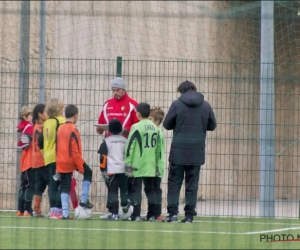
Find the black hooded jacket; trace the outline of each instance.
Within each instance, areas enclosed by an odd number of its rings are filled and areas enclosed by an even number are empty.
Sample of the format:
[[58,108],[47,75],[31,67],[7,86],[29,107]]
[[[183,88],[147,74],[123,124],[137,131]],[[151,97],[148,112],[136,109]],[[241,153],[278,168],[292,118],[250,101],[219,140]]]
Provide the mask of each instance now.
[[205,149],[206,131],[214,131],[217,125],[213,110],[208,102],[204,101],[204,97],[201,93],[193,91],[189,91],[181,95],[181,97],[173,102],[167,114],[163,123],[163,127],[168,130],[173,130],[173,138],[170,151],[169,162],[182,165],[203,165],[205,162]]

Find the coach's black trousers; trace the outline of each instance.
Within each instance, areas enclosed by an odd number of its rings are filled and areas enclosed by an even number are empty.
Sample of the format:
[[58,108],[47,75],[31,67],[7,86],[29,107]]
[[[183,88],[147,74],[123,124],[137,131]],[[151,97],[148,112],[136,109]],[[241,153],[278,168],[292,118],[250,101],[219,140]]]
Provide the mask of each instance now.
[[134,209],[130,219],[135,220],[135,218],[140,216],[141,210],[142,192],[143,177],[129,177],[127,180],[128,196],[134,208]]
[[169,167],[168,182],[168,187],[167,200],[168,204],[167,208],[169,215],[177,215],[179,211],[178,211],[180,191],[184,177],[185,177],[185,199],[186,203],[184,208],[186,217],[193,219],[193,215],[195,214],[195,209],[197,201],[197,196],[200,170],[200,166],[190,165],[181,165],[170,163]]
[[23,213],[25,211],[31,213],[33,212],[32,207],[32,201],[34,192],[35,176],[35,169],[31,168],[21,173],[21,181],[18,198],[18,210]]

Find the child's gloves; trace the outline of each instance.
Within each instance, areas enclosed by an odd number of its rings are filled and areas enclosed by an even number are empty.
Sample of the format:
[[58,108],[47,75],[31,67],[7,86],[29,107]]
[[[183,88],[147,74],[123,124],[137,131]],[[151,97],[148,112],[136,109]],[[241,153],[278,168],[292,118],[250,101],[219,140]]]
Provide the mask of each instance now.
[[160,176],[160,172],[159,171],[158,166],[156,166],[156,171],[155,176],[158,177]]
[[61,175],[59,173],[55,173],[57,174],[53,175],[53,179],[56,181],[60,181],[61,179]]
[[107,173],[107,168],[105,167],[106,168],[101,167],[101,162],[100,165],[99,165],[102,177],[102,180],[106,182],[109,180],[109,177]]
[[108,182],[109,181],[109,177],[106,171],[101,171],[103,181]]
[[128,177],[133,177],[133,171],[135,171],[138,169],[136,168],[135,168],[130,165],[127,165],[126,163],[125,168],[125,175]]
[[129,134],[129,132],[125,129],[123,129],[122,133],[124,136],[128,136]]

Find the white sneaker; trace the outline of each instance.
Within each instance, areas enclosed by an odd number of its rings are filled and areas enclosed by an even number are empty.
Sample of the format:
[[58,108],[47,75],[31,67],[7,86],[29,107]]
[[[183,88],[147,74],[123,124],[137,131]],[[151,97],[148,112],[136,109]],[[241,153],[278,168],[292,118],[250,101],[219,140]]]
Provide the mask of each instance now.
[[137,216],[134,221],[138,221],[136,222],[141,221],[142,221],[140,217],[141,216]]
[[112,221],[116,221],[120,218],[118,218],[118,214],[113,214],[107,218],[107,220]]
[[112,214],[112,213],[109,212],[109,213],[102,215],[99,216],[99,219],[106,220],[113,215]]

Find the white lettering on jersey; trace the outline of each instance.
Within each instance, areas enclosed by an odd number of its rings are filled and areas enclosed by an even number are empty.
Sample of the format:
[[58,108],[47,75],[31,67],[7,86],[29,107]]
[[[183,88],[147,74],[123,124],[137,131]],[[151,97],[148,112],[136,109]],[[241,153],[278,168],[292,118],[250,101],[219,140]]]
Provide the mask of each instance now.
[[106,116],[123,116],[123,113],[110,113]]
[[115,141],[110,141],[110,143],[121,143],[125,144],[126,142],[122,140],[117,140]]
[[108,149],[107,164],[107,169],[108,173],[124,173],[125,171],[125,160],[124,155],[125,147],[127,139],[120,135],[111,135],[111,136],[105,139],[106,144]]

